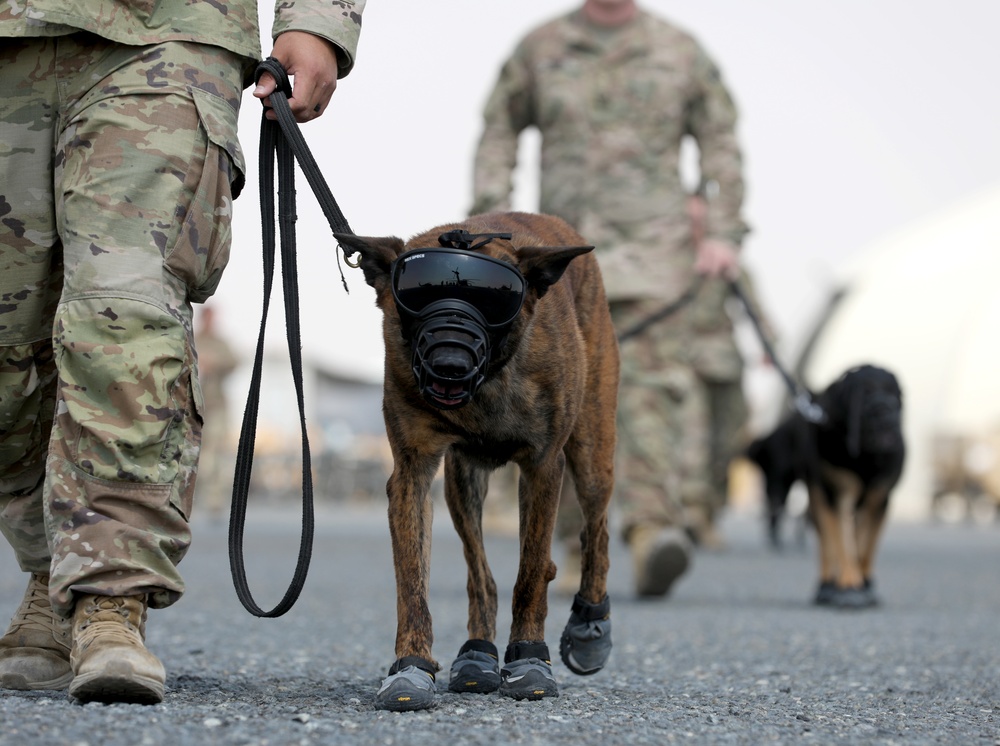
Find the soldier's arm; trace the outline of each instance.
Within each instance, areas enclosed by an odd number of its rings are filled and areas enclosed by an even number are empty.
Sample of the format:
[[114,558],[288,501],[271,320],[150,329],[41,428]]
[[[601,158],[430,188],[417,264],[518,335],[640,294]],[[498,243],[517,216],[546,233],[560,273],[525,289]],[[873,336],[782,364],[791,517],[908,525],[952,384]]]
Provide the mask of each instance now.
[[736,279],[740,274],[739,257],[739,246],[731,240],[707,235],[708,205],[706,198],[699,193],[689,197],[687,201],[687,210],[691,225],[696,251],[695,271],[712,277],[723,276],[729,279]]
[[521,131],[535,123],[535,109],[531,71],[526,52],[520,48],[502,67],[498,80],[487,101],[483,114],[484,126],[474,157],[473,192],[473,203],[469,214],[511,209],[512,176],[517,160],[518,137]]
[[[325,111],[336,88],[338,79],[347,75],[353,68],[361,25],[361,17],[367,0],[343,0],[321,3],[316,0],[299,0],[293,4],[277,0],[272,34],[275,39],[271,55],[278,60],[293,79],[293,91],[288,103],[297,121],[304,122],[317,118]],[[270,75],[264,74],[253,95],[267,102],[267,97],[274,91],[275,82]],[[270,111],[267,116],[275,118]]]
[[702,50],[696,57],[693,68],[697,93],[688,110],[687,130],[697,141],[700,153],[701,195],[706,199],[705,243],[716,241],[727,243],[737,249],[749,229],[741,215],[744,193],[741,152],[736,135],[737,111],[731,95],[725,86],[718,68]]

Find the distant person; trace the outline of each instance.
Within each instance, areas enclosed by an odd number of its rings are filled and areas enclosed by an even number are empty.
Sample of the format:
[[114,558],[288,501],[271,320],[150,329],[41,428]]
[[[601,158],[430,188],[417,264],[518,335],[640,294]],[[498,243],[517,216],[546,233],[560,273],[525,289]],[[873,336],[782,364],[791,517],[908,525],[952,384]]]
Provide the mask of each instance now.
[[[692,35],[638,7],[636,0],[585,0],[582,6],[529,32],[505,64],[484,110],[485,125],[475,156],[473,213],[510,209],[511,175],[516,164],[519,132],[533,126],[542,134],[540,212],[562,216],[596,246],[615,323],[620,333],[681,296],[702,278],[736,278],[740,273],[738,249],[748,229],[741,216],[743,196],[742,159],[735,132],[737,110],[716,66]],[[714,504],[708,469],[711,435],[709,382],[714,374],[734,381],[740,372],[704,369],[708,355],[698,341],[709,330],[733,331],[718,305],[704,301],[687,305],[622,345],[622,383],[620,392],[618,488],[625,536],[634,560],[636,593],[645,596],[664,596],[689,565],[691,550],[687,521],[694,513],[690,506]],[[679,167],[682,142],[688,135],[698,143],[704,234],[697,242]],[[706,329],[702,310],[718,311]],[[691,526],[697,539],[702,528]]]
[[[196,390],[192,307],[213,295],[229,257],[233,203],[244,183],[244,160],[236,132],[241,98],[262,55],[255,0],[221,0],[217,2],[92,0],[88,2],[17,2],[0,5],[0,62],[4,83],[0,108],[0,526],[29,582],[24,597],[0,643],[0,688],[61,691],[83,702],[159,703],[164,697],[165,667],[144,644],[147,609],[173,605],[186,589],[177,567],[191,544],[190,520],[201,429]],[[342,4],[302,0],[276,4],[272,54],[295,79],[289,105],[299,123],[323,114],[338,83],[353,67],[365,0]],[[277,84],[267,73],[252,94],[267,103]]]
[[198,504],[204,507],[213,519],[221,518],[228,503],[227,499],[231,490],[234,465],[234,453],[230,445],[230,414],[225,384],[239,363],[239,359],[229,344],[218,331],[214,307],[205,305],[198,316],[195,339],[198,361],[198,374],[204,406],[201,452],[196,485]]

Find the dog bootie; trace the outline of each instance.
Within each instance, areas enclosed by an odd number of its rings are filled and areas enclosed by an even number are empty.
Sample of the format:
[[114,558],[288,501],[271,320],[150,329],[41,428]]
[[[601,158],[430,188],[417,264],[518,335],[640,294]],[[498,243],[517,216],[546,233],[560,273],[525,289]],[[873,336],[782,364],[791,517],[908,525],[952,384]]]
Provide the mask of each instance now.
[[389,670],[389,675],[383,682],[376,695],[376,708],[394,711],[410,711],[432,708],[435,704],[436,686],[434,673],[430,670],[433,666],[427,661],[414,655],[398,659]]
[[828,606],[834,604],[837,593],[837,586],[831,581],[822,581],[818,587],[813,602],[817,606]]
[[570,618],[562,634],[560,642],[560,654],[564,663],[570,670],[579,675],[589,675],[599,672],[608,660],[612,646],[611,634],[610,601],[607,594],[600,604],[591,604],[583,599],[577,594],[574,599]]
[[524,641],[509,644],[505,656],[505,664],[501,670],[502,682],[499,689],[501,694],[519,700],[533,700],[558,696],[558,686],[552,673],[548,646],[543,642]]
[[483,640],[469,640],[462,647],[452,665],[448,689],[453,692],[489,693],[499,689],[501,682],[497,648],[490,642]]

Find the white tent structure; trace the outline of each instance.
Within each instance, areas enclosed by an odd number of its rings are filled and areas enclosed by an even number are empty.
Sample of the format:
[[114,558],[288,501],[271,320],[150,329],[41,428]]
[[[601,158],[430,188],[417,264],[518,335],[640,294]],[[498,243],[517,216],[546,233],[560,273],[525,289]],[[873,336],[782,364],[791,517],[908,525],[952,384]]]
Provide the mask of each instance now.
[[867,249],[837,277],[839,298],[817,328],[813,343],[801,363],[802,380],[814,391],[823,388],[850,366],[868,361],[896,372],[904,392],[904,428],[909,450],[904,476],[893,498],[892,515],[917,520],[928,518],[932,509],[932,442],[937,435],[974,435],[1000,431],[1000,186],[934,215]]

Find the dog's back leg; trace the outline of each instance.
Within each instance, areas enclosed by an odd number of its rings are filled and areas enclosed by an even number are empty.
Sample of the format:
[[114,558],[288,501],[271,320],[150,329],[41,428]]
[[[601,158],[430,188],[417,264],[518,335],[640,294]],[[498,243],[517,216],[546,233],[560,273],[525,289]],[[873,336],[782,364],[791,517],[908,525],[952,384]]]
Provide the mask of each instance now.
[[467,566],[468,618],[468,640],[461,648],[451,667],[449,690],[456,692],[489,693],[500,687],[499,655],[494,642],[496,634],[497,596],[496,585],[488,564],[484,546],[482,528],[482,510],[488,484],[488,470],[471,463],[457,452],[449,451],[445,459],[445,498],[455,529],[461,540]]
[[[607,594],[607,577],[609,570],[609,549],[608,508],[613,487],[614,449],[613,444],[603,452],[596,448],[589,432],[583,442],[574,435],[567,444],[565,451],[570,472],[574,481],[578,501],[583,517],[583,526],[581,534],[581,548],[582,552],[580,597],[587,603],[600,604]],[[565,478],[571,478],[569,472]]]
[[791,485],[786,484],[779,477],[768,474],[766,478],[766,490],[768,514],[768,536],[771,547],[776,550],[780,550],[784,547],[781,535],[781,526],[785,511],[788,491]]

